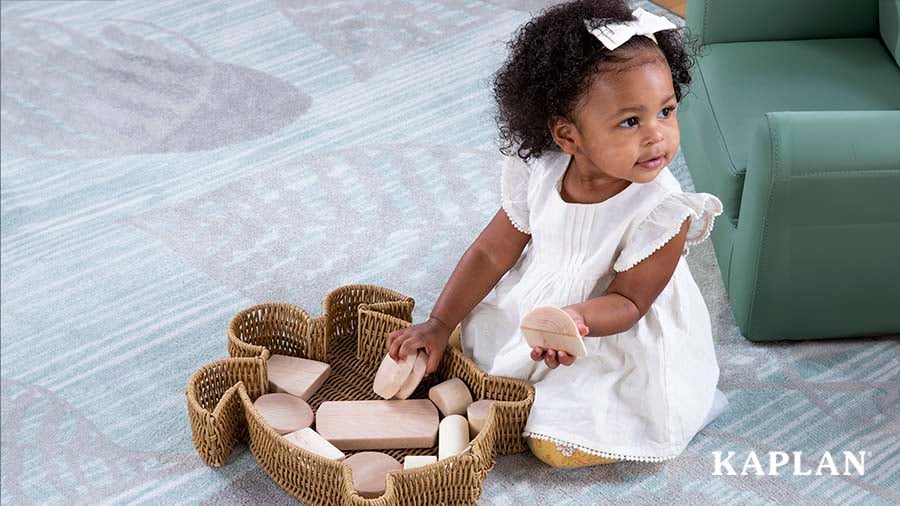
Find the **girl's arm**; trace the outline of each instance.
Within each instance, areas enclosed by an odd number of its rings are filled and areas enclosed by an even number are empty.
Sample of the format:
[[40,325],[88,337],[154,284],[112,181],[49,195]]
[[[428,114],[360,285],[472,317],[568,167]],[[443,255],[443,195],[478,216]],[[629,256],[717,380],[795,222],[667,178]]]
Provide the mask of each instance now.
[[[573,317],[584,337],[596,337],[610,335],[625,331],[633,327],[648,310],[650,306],[669,282],[682,253],[690,223],[689,218],[682,225],[678,234],[661,248],[629,270],[617,273],[604,295],[561,308]],[[571,365],[576,357],[557,350],[547,350],[538,347],[532,349],[531,358],[536,361],[542,360],[552,369],[561,365]]]
[[443,289],[428,319],[424,322],[392,332],[387,338],[388,352],[395,361],[406,358],[410,354],[423,347],[428,355],[426,373],[436,371],[453,330],[515,264],[524,248],[531,239],[531,235],[520,232],[512,224],[502,207],[491,221],[462,256]]
[[673,274],[683,250],[690,222],[688,218],[682,225],[680,232],[660,249],[628,271],[617,273],[604,295],[562,308],[572,310],[581,316],[589,330],[587,336],[604,336],[619,333],[631,328],[642,318],[652,304],[668,283]]
[[514,266],[532,236],[515,229],[502,207],[461,258],[435,304],[430,317],[438,320],[446,326],[451,332],[465,317],[493,288],[504,274]]

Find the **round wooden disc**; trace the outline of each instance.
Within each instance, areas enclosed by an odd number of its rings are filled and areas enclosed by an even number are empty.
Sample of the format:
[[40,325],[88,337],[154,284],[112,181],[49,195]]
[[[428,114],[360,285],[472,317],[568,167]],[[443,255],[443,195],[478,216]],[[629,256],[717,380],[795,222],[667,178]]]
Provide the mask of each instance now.
[[574,356],[585,356],[587,352],[583,339],[573,319],[564,311],[557,307],[543,306],[534,309],[522,318],[520,327],[529,346],[534,347],[538,346],[557,350],[561,350]]
[[383,495],[385,491],[387,473],[393,470],[402,469],[402,464],[391,456],[380,452],[360,452],[347,458],[342,462],[351,468],[354,489],[364,498],[374,498]]
[[411,373],[393,398],[396,399],[407,399],[417,387],[423,378],[427,368],[427,353],[422,350],[419,350]]
[[373,383],[373,391],[384,399],[389,399],[395,395],[399,390],[412,371],[418,354],[411,353],[407,355],[406,359],[396,363],[389,354],[386,354],[376,373]]
[[259,413],[274,430],[283,435],[311,426],[314,420],[314,414],[309,405],[301,398],[285,393],[273,393],[263,395],[256,399],[254,406]]

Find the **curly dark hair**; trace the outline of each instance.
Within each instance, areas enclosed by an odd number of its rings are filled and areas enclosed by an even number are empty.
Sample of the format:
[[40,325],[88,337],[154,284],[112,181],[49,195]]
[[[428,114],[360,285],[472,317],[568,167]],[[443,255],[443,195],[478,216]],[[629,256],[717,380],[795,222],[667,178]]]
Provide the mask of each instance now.
[[509,157],[513,151],[526,163],[531,157],[540,157],[544,151],[559,151],[548,127],[548,121],[554,117],[573,118],[583,97],[603,65],[627,63],[628,59],[621,56],[620,48],[661,50],[670,68],[677,101],[681,100],[691,81],[690,72],[693,60],[685,48],[687,43],[682,29],[661,31],[655,34],[659,46],[646,37],[634,37],[614,52],[608,50],[586,28],[584,22],[588,20],[592,29],[605,24],[633,21],[632,10],[624,0],[578,0],[552,6],[520,27],[508,43],[509,55],[494,77],[493,92],[498,108],[495,118],[503,144],[499,151]]

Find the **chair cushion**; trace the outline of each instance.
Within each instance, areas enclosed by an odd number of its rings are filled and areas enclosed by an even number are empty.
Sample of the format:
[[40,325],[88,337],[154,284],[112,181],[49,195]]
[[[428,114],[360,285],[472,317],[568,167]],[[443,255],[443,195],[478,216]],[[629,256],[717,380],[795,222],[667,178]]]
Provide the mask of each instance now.
[[754,127],[768,111],[900,110],[900,70],[879,38],[853,38],[729,43],[704,46],[695,71],[696,86],[704,88],[694,93],[700,98],[690,105],[692,113],[697,115],[698,124],[717,130],[708,134],[718,138],[719,142],[705,144],[710,163],[722,170],[712,170],[710,186],[723,201],[726,216],[737,220],[750,142]]

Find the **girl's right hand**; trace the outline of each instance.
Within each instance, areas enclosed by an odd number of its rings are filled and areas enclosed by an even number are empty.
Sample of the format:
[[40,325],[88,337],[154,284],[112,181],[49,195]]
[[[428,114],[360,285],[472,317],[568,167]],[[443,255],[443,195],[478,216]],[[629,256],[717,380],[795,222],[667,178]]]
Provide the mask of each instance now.
[[436,371],[449,341],[452,330],[435,318],[430,318],[424,322],[393,332],[387,336],[388,353],[394,361],[398,362],[405,359],[411,353],[416,353],[418,349],[424,348],[427,354],[427,363],[426,374],[430,374]]

